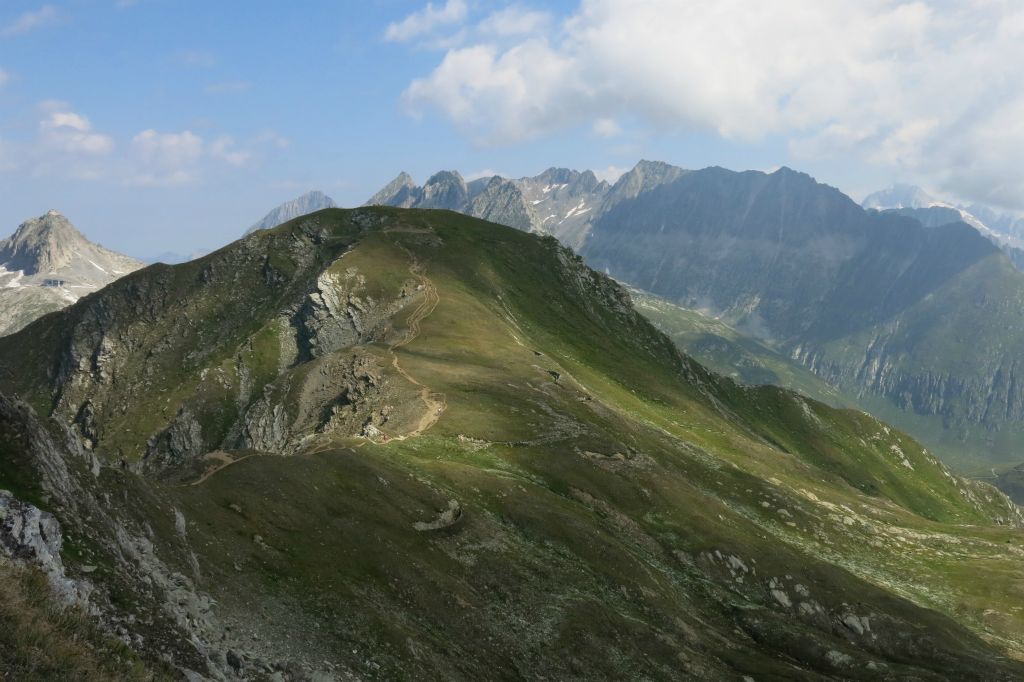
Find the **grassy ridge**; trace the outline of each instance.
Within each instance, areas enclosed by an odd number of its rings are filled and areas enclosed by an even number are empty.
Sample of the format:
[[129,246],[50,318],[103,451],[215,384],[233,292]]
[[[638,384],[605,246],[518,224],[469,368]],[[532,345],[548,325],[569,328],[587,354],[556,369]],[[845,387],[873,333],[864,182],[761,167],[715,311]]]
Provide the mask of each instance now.
[[[238,460],[194,485],[148,485],[184,518],[183,533],[170,518],[153,518],[153,541],[172,565],[188,567],[194,556],[197,586],[215,599],[220,628],[260,655],[331,665],[358,675],[391,679],[443,678],[728,679],[908,678],[1009,679],[1021,669],[1001,656],[1024,652],[1024,616],[1005,601],[1024,577],[1015,511],[990,489],[955,477],[910,438],[861,413],[829,407],[777,388],[749,388],[704,370],[634,310],[619,288],[551,241],[443,211],[326,210],[251,237],[179,273],[145,270],[129,286],[154,291],[154,281],[182,282],[181,296],[152,298],[146,321],[110,314],[103,332],[121,348],[108,366],[111,382],[90,370],[66,386],[56,386],[46,369],[12,367],[0,383],[73,418],[79,400],[92,399],[116,419],[159,430],[138,416],[159,406],[162,421],[186,408],[207,416],[199,424],[210,444],[259,399],[269,394],[293,415],[308,394],[297,390],[329,360],[365,355],[376,359],[376,385],[397,416],[385,426],[392,440],[361,437],[357,430],[316,431],[287,458],[272,450]],[[361,300],[400,300],[414,265],[438,292],[437,305],[411,329],[413,306],[398,307],[377,338],[311,360],[284,361],[295,314],[325,269],[362,279]],[[130,289],[106,292],[32,326],[43,340],[32,353],[64,358],[65,347],[46,347],[57,337],[87,346],[96,312],[131,301]],[[109,458],[143,447],[152,434],[139,426],[128,434],[101,433],[97,450]],[[443,414],[421,435],[402,439],[424,415],[413,380],[443,398]],[[162,338],[168,359],[147,355]],[[194,323],[179,333],[184,311]]]

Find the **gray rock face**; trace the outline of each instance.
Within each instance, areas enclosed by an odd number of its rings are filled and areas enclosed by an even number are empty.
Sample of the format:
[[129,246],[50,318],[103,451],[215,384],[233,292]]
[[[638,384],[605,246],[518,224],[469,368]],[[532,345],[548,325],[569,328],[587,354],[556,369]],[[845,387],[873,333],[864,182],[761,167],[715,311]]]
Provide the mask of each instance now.
[[89,242],[60,212],[51,210],[46,215],[24,222],[11,237],[0,242],[0,335],[13,333],[44,314],[58,310],[130,272],[142,268],[144,263]]
[[0,490],[0,554],[17,563],[38,567],[46,574],[52,587],[64,602],[70,604],[83,604],[87,601],[88,590],[86,585],[77,583],[67,577],[60,554],[62,539],[60,524],[54,516],[16,498],[8,491]]
[[518,186],[499,177],[495,176],[489,180],[484,189],[476,193],[468,207],[469,214],[489,221],[527,231],[532,231],[539,222],[538,217]]
[[259,221],[247,230],[245,235],[261,229],[270,229],[288,221],[319,210],[337,207],[335,201],[320,191],[314,190],[282,204],[272,210]]
[[431,177],[421,189],[420,197],[416,203],[417,208],[433,208],[455,210],[461,210],[466,206],[469,196],[467,186],[461,175],[456,171],[440,171]]
[[369,206],[382,205],[409,208],[417,199],[417,188],[411,176],[404,171],[365,203]]

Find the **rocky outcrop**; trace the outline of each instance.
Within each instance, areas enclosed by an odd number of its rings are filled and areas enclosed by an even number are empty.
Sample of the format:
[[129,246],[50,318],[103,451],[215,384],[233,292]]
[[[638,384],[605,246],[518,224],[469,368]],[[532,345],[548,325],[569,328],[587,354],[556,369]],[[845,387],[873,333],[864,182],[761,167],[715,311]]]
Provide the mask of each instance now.
[[87,583],[73,580],[67,577],[61,557],[62,538],[60,524],[53,515],[27,503],[18,500],[8,491],[0,490],[0,555],[19,564],[38,567],[46,574],[51,586],[63,602],[70,605],[87,605],[90,588]]

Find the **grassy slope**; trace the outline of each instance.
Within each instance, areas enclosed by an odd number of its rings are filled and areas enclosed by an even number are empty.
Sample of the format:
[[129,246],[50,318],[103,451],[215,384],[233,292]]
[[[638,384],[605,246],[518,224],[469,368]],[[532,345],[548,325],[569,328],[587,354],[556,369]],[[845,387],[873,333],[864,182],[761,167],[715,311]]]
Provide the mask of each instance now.
[[130,648],[100,631],[85,613],[57,605],[45,576],[40,573],[0,562],[0,650],[0,678],[24,682],[64,680],[78,682],[169,680],[174,679],[164,666],[146,666]]
[[723,322],[694,310],[683,308],[661,298],[638,290],[632,290],[631,294],[638,311],[675,342],[680,349],[713,371],[741,383],[751,385],[777,385],[793,390],[819,401],[836,406],[853,406],[853,401],[803,367],[753,338],[742,334]]
[[[891,402],[852,385],[837,388],[827,383],[807,369],[764,344],[739,332],[720,321],[695,311],[677,306],[658,297],[637,290],[632,293],[638,309],[683,350],[714,371],[749,385],[778,385],[834,406],[858,407],[912,434],[958,472],[983,479],[990,477],[992,470],[1001,471],[1011,468],[1019,461],[1019,446],[1024,433],[1008,424],[998,431],[945,423],[941,416],[919,414],[898,408]],[[963,341],[946,329],[926,351],[946,357],[968,352]],[[877,334],[879,330],[873,328],[849,343],[837,345],[832,351],[841,355]],[[925,310],[912,313],[917,316],[933,314],[924,306]],[[975,319],[969,323],[977,327],[981,320]],[[981,382],[986,378],[978,376],[975,380]],[[996,455],[978,453],[1002,453]]]
[[[752,675],[761,680],[820,676],[875,677],[882,664],[895,676],[998,676],[987,641],[1016,654],[1024,650],[1024,614],[1014,608],[1023,576],[1020,532],[989,521],[1008,512],[987,490],[956,479],[910,439],[863,414],[826,407],[777,389],[738,387],[677,356],[670,342],[640,318],[609,310],[582,271],[560,267],[555,243],[446,212],[379,212],[407,231],[368,233],[343,260],[384,292],[406,277],[412,253],[441,297],[414,340],[393,352],[406,373],[445,398],[446,412],[423,436],[385,443],[324,436],[309,443],[307,456],[250,456],[195,485],[162,490],[187,519],[188,541],[201,567],[201,587],[217,598],[221,616],[272,649],[275,643],[311,660],[324,657],[368,676],[529,677],[541,670],[555,677],[651,677]],[[245,365],[269,382],[274,372],[275,326],[259,313],[274,308],[273,299],[247,316],[251,323],[196,330],[147,378],[173,414],[176,400],[195,401],[194,392],[172,393],[204,369]],[[432,520],[454,498],[462,506],[462,519],[450,529],[423,533],[414,525]],[[347,211],[318,213],[342,240],[351,240]],[[201,337],[219,344],[199,362],[177,353]],[[50,400],[28,376],[13,384],[45,406]],[[843,619],[869,616],[873,634],[856,635]],[[387,367],[393,351],[380,342],[363,348]],[[32,328],[45,334],[62,334],[59,315]],[[259,237],[274,245],[296,227],[292,223]],[[147,433],[117,440],[119,451],[140,445]],[[328,263],[338,251],[329,239],[318,262]],[[195,282],[198,272],[175,271],[174,281]],[[151,322],[153,335],[166,334],[166,316]],[[415,231],[425,228],[440,236],[443,246]],[[202,292],[192,306],[216,304]]]
[[[330,585],[339,609],[349,601],[332,590],[358,584],[387,606],[370,622],[357,625],[394,644],[394,657],[409,664],[403,640],[425,638],[424,650],[470,640],[455,650],[467,674],[481,658],[521,665],[560,639],[596,658],[576,657],[576,665],[590,674],[637,674],[636,661],[686,650],[672,615],[695,609],[708,614],[718,594],[695,606],[691,585],[665,562],[716,550],[755,561],[769,574],[797,573],[803,582],[837,600],[846,588],[862,596],[872,589],[854,577],[808,557],[824,557],[876,584],[959,616],[985,632],[980,598],[964,583],[935,578],[934,571],[969,562],[974,551],[1018,574],[998,543],[1017,534],[992,528],[967,541],[971,548],[943,566],[932,547],[959,545],[961,531],[923,519],[983,523],[935,461],[873,420],[814,405],[768,389],[752,392],[727,385],[723,397],[747,413],[738,420],[723,418],[689,385],[664,372],[670,356],[650,329],[635,330],[640,342],[656,350],[652,358],[617,336],[596,337],[601,330],[558,296],[538,301],[537,294],[564,289],[530,238],[503,233],[496,238],[450,216],[432,222],[447,244],[422,258],[443,299],[401,359],[411,373],[446,397],[449,411],[431,432],[420,439],[352,450],[327,446],[313,462],[247,461],[207,481],[215,501],[195,489],[192,514],[202,519],[228,517],[239,538],[232,554],[270,581],[296,584],[296,596],[329,607],[306,593],[310,584]],[[427,539],[410,530],[415,520],[427,520],[451,498],[459,499],[468,515],[455,538]],[[624,638],[622,651],[597,651],[592,632],[596,596],[631,616],[606,626]],[[311,499],[282,519],[243,491],[264,490],[275,475],[274,500],[291,506],[302,489]],[[316,550],[337,533],[343,538],[374,537],[371,547],[359,543],[358,558],[343,551],[356,540],[336,542],[340,555]],[[440,617],[447,635],[431,641],[423,622],[401,623],[418,612]],[[481,627],[490,632],[507,627],[514,635],[513,660],[502,658],[508,639],[494,637],[494,648],[476,634]],[[247,535],[249,522],[257,526],[277,557],[254,551]],[[762,673],[767,662],[746,650],[731,664]],[[917,473],[911,476],[889,448],[900,442]],[[662,652],[644,652],[641,641],[677,641]],[[337,514],[327,528],[320,527],[321,503]],[[383,500],[388,502],[376,519],[359,518]],[[787,448],[796,458],[764,443],[765,435]],[[403,599],[413,612],[396,619]],[[1014,618],[1008,628],[1015,640],[1021,624]],[[244,510],[242,515],[223,511],[232,502]],[[769,629],[781,637],[786,628],[777,621]],[[401,266],[396,262],[376,261],[383,270]],[[776,674],[796,674],[783,664]],[[531,633],[534,621],[549,625]]]

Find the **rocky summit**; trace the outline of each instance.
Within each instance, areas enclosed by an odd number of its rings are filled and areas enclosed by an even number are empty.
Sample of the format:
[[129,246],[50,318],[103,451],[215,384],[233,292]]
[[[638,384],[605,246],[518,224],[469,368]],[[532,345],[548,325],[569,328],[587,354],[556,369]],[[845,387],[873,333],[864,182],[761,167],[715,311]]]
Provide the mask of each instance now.
[[87,642],[92,659],[51,652],[50,665],[71,658],[114,679],[755,679],[1012,680],[1024,677],[1024,615],[1007,600],[1024,578],[1022,512],[992,486],[958,477],[910,437],[864,413],[834,408],[776,387],[749,387],[714,374],[684,355],[634,309],[629,293],[554,240],[447,211],[376,208],[324,210],[248,236],[194,262],[139,270],[0,342],[0,564],[11,581],[49,582],[73,613],[91,613],[88,623],[53,621],[44,602],[12,622],[10,641],[27,642],[45,626],[57,642]]
[[280,205],[268,212],[264,217],[249,228],[245,234],[249,234],[257,230],[271,228],[293,219],[326,208],[332,208],[337,206],[336,202],[330,197],[318,190],[313,190]]
[[13,333],[41,315],[60,309],[128,273],[143,267],[141,262],[90,242],[58,211],[50,210],[45,215],[22,223],[12,236],[0,242],[0,335]]

